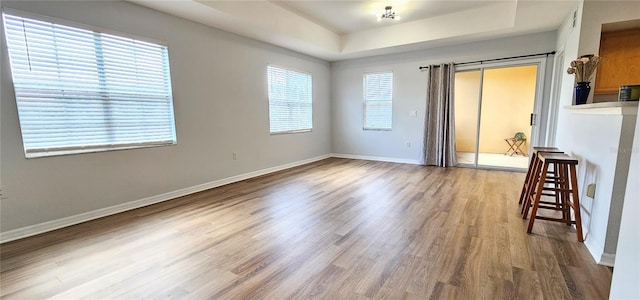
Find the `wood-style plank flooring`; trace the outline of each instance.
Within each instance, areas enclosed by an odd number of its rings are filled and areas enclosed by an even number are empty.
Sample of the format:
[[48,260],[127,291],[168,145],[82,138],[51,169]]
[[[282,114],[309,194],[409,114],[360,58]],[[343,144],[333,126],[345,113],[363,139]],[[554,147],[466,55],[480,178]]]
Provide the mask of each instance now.
[[26,299],[54,298],[130,299],[141,298],[286,299],[290,298],[357,299],[607,299],[612,271],[595,263],[583,244],[576,242],[574,230],[560,223],[536,221],[533,235],[526,234],[517,203],[524,175],[520,173],[454,168],[443,168],[333,158],[81,224],[41,235],[1,245],[1,294],[3,298]]

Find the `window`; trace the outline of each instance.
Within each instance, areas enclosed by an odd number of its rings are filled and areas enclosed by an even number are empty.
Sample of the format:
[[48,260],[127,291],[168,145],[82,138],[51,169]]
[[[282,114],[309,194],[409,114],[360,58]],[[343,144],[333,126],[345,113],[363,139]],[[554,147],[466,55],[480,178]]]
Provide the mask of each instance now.
[[176,140],[167,47],[130,38],[59,24],[65,21],[44,21],[11,14],[3,13],[6,38],[25,153],[25,157],[34,157],[175,144]]
[[365,74],[363,79],[364,95],[364,103],[363,107],[364,117],[363,128],[366,129],[389,130],[392,128],[392,107],[393,73],[389,72],[383,73],[375,73]]
[[310,131],[312,128],[312,76],[308,74],[280,68],[269,66],[267,67],[268,79],[270,133],[286,133]]

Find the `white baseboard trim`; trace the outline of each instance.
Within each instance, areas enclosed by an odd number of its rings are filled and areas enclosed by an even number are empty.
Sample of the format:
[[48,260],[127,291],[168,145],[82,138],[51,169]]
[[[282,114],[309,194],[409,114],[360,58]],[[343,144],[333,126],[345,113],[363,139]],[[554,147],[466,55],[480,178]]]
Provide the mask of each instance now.
[[615,259],[616,254],[604,253],[603,253],[599,262],[598,263],[598,264],[611,267],[614,267]]
[[[593,258],[596,263],[602,265],[612,267],[614,266],[615,258],[615,254],[605,253],[602,246],[599,245],[595,245],[593,240],[587,237],[584,244],[589,251]],[[572,226],[575,228],[575,225]]]
[[[602,247],[593,244],[593,238],[590,237],[590,233],[586,232],[585,233],[585,239],[584,244],[594,260],[597,264],[599,262],[603,253],[603,251]],[[575,229],[575,224],[571,226]]]
[[264,175],[321,160],[331,157],[332,155],[327,154],[299,161],[234,176],[173,191],[162,194],[120,204],[83,213],[59,219],[28,226],[0,233],[0,243],[4,243],[23,238],[58,229],[92,220],[162,202],[195,193],[236,182]]
[[420,164],[420,160],[403,159],[386,157],[368,156],[357,155],[347,154],[332,153],[331,155],[332,157],[341,158],[353,159],[364,160],[376,161],[387,162],[399,163],[410,164]]

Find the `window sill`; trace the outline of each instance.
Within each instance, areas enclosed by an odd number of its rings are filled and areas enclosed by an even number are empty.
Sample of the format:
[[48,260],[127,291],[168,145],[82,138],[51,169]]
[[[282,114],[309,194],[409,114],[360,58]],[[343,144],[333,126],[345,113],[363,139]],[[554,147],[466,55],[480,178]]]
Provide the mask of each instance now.
[[311,129],[303,129],[301,130],[284,131],[280,132],[270,132],[270,135],[277,135],[290,134],[301,133],[310,132],[313,130]]
[[388,128],[363,128],[363,130],[370,131],[392,131],[392,129],[390,128],[386,129]]
[[166,143],[162,144],[153,144],[133,145],[117,147],[100,147],[96,148],[76,149],[57,150],[25,153],[25,158],[29,159],[38,158],[57,156],[61,156],[79,154],[114,151],[135,149],[144,148],[158,147],[169,146],[177,145],[177,143]]

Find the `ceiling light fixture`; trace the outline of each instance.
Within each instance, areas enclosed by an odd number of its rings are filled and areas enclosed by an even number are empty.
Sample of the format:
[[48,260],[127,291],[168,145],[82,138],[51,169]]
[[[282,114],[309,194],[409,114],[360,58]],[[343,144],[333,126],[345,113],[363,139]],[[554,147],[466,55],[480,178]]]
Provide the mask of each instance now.
[[383,19],[391,19],[393,20],[397,18],[399,19],[400,17],[395,15],[397,13],[392,11],[392,6],[386,6],[385,8],[385,12],[380,16],[378,17],[378,21],[380,21]]

